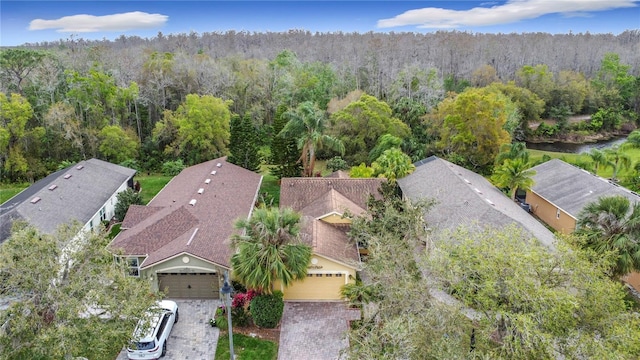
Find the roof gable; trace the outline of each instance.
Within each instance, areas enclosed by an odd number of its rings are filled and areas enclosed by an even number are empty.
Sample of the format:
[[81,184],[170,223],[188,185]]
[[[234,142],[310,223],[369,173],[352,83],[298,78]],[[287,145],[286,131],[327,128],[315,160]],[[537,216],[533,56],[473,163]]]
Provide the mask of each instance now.
[[358,251],[355,243],[349,241],[347,234],[348,225],[342,224],[330,224],[318,219],[328,214],[335,213],[343,214],[347,210],[355,216],[365,212],[367,199],[372,195],[377,198],[381,198],[378,189],[385,179],[377,178],[310,178],[283,178],[281,182],[280,208],[289,207],[303,215],[302,220],[301,235],[317,254],[333,259],[352,266],[359,261]]
[[219,158],[186,168],[163,188],[149,204],[145,211],[135,207],[125,218],[133,224],[131,228],[120,233],[109,246],[113,249],[122,249],[126,255],[149,255],[143,264],[146,267],[165,261],[181,253],[187,253],[228,268],[231,254],[229,239],[234,231],[234,222],[239,218],[247,218],[255,204],[262,179],[261,175],[227,162],[225,158]]
[[635,193],[615,183],[558,159],[553,159],[532,168],[536,173],[533,177],[535,183],[531,190],[575,218],[577,218],[580,212],[586,205],[603,197],[619,195],[627,198],[633,203],[640,201],[640,197]]
[[428,226],[439,231],[453,230],[463,225],[471,229],[489,226],[500,228],[514,223],[526,231],[548,247],[553,248],[554,236],[550,231],[483,177],[471,171],[442,159],[433,156],[416,163],[416,170],[411,174],[397,181],[404,195],[412,200],[433,199],[437,202],[424,216]]

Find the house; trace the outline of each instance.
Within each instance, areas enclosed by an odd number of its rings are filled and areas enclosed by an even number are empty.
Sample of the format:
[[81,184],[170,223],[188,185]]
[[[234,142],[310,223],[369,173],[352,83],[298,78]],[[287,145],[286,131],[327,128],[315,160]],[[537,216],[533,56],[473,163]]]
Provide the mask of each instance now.
[[526,194],[526,200],[530,205],[533,213],[547,224],[556,230],[565,234],[572,233],[576,228],[577,219],[582,209],[588,204],[596,201],[600,198],[618,195],[626,197],[633,203],[640,201],[640,197],[636,194],[612,181],[599,177],[594,174],[558,159],[554,159],[531,168],[537,173],[533,176],[534,185]]
[[257,200],[262,179],[261,175],[227,162],[223,157],[186,168],[166,185],[147,206],[130,206],[122,224],[121,231],[113,240],[109,246],[111,250],[129,263],[131,275],[150,281],[153,289],[164,291],[167,297],[203,299],[218,298],[222,279],[221,273],[230,269],[230,259],[232,252],[229,241],[234,229],[234,222],[240,218],[248,218]]
[[550,249],[554,249],[555,236],[542,224],[494,186],[482,176],[471,171],[435,156],[431,156],[414,164],[416,168],[414,172],[407,176],[398,180],[403,196],[412,200],[432,199],[436,202],[425,214],[425,220],[432,236],[440,236],[463,226],[472,231],[476,230],[480,231],[488,226],[499,229],[509,225],[514,224],[528,234]]
[[[555,230],[567,234],[572,233],[576,228],[577,220],[581,211],[590,203],[595,202],[602,197],[623,196],[629,199],[632,204],[640,202],[640,196],[612,181],[600,177],[587,171],[558,159],[554,159],[531,168],[537,173],[533,176],[535,184],[526,194],[526,200],[530,205],[535,215]],[[633,272],[622,279],[640,292],[640,273]]]
[[377,178],[358,179],[345,177],[344,174],[334,177],[283,178],[281,182],[280,203],[281,208],[289,207],[301,214],[301,239],[312,247],[312,257],[305,280],[298,281],[284,289],[279,282],[273,288],[283,288],[284,300],[323,301],[341,301],[340,289],[343,285],[355,282],[356,272],[360,266],[360,254],[356,244],[349,240],[347,233],[350,227],[351,218],[343,216],[347,213],[356,216],[365,212],[367,200],[371,194],[380,199],[378,189],[385,180]]
[[15,221],[25,221],[36,228],[40,232],[46,234],[53,234],[61,224],[70,224],[75,221],[82,225],[82,231],[89,231],[98,228],[103,221],[108,221],[114,216],[118,193],[132,187],[135,170],[96,159],[89,159],[51,174],[35,183],[0,206],[0,243],[9,238],[12,225]]

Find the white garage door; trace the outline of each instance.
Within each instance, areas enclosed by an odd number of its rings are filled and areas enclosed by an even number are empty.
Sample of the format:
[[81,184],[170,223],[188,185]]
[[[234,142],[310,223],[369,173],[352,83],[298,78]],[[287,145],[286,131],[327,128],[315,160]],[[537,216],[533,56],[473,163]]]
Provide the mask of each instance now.
[[215,273],[159,273],[158,276],[160,291],[164,292],[166,297],[170,298],[199,299],[215,299],[219,298],[219,288],[218,275]]

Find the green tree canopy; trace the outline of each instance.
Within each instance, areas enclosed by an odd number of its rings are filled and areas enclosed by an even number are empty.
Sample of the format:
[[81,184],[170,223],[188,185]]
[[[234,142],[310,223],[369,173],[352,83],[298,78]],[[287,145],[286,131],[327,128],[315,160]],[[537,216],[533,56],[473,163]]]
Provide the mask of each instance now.
[[235,164],[252,171],[256,171],[260,168],[261,160],[258,151],[258,131],[249,115],[246,114],[242,117],[235,115],[231,117],[230,128],[230,135],[229,146],[230,154],[228,158],[228,162]]
[[0,359],[63,359],[81,357],[96,359],[113,359],[114,353],[129,341],[137,321],[147,308],[155,302],[156,296],[152,293],[149,282],[128,276],[127,263],[123,261],[114,263],[113,254],[106,249],[109,240],[103,234],[87,233],[81,244],[76,236],[80,227],[62,227],[53,235],[42,234],[33,228],[21,224],[15,225],[11,237],[0,246],[0,295],[19,299],[0,312],[0,323],[4,324],[0,336]]
[[530,189],[534,184],[533,176],[535,175],[535,171],[530,169],[531,165],[522,158],[517,158],[513,160],[507,159],[499,166],[495,169],[491,179],[497,187],[507,189],[510,197],[514,200],[518,189],[526,191]]
[[415,169],[410,157],[403,152],[398,148],[393,148],[386,150],[371,164],[374,171],[374,176],[383,177],[387,179],[391,183],[395,183],[399,179],[411,174]]
[[465,166],[475,169],[484,169],[493,163],[502,145],[511,142],[509,134],[504,128],[507,118],[507,107],[509,99],[500,93],[486,88],[469,88],[456,96],[445,99],[429,117],[433,129],[439,129],[436,146],[447,158],[454,154],[464,159]]
[[99,132],[100,143],[99,150],[106,160],[118,164],[125,161],[137,158],[138,152],[140,145],[137,138],[133,132],[124,130],[119,125],[114,125],[112,126],[106,126]]
[[621,195],[611,197],[603,197],[598,200],[587,205],[580,213],[578,217],[576,233],[585,237],[584,246],[592,249],[598,254],[604,257],[610,252],[615,259],[608,273],[614,278],[625,275],[635,270],[640,271],[640,204],[631,205],[629,200]]
[[41,65],[47,53],[41,51],[24,48],[9,48],[4,50],[0,51],[0,69],[2,72],[2,78],[3,78],[11,82],[14,90],[23,95],[24,81],[34,69]]
[[185,102],[179,106],[176,111],[166,111],[163,121],[157,123],[154,132],[154,139],[160,144],[165,144],[164,153],[184,159],[187,164],[192,165],[227,154],[230,135],[230,122],[231,114],[229,108],[230,102],[208,95],[201,96],[192,94],[187,96]]
[[364,93],[358,100],[351,103],[344,108],[332,114],[329,133],[338,138],[345,144],[345,159],[350,165],[368,161],[369,152],[374,148],[379,138],[385,134],[389,134],[402,139],[406,138],[411,134],[408,126],[392,115],[392,111],[388,104]]
[[304,176],[313,176],[317,154],[317,151],[325,147],[343,154],[345,150],[343,142],[336,138],[325,133],[326,131],[327,120],[324,112],[317,107],[314,103],[306,101],[300,104],[293,110],[289,111],[283,115],[289,118],[288,122],[280,132],[279,136],[285,137],[293,137],[297,138],[298,149],[302,151],[299,160],[302,164]]
[[247,287],[270,293],[274,290],[272,285],[279,280],[285,287],[291,285],[294,281],[306,278],[307,268],[310,262],[312,252],[311,247],[301,242],[300,237],[300,215],[289,208],[284,209],[262,207],[254,209],[250,219],[241,219],[236,221],[235,228],[243,232],[232,237],[232,246],[236,251],[231,260],[234,276]]
[[26,145],[25,141],[30,131],[27,128],[27,123],[33,115],[33,109],[27,100],[19,94],[13,93],[9,99],[4,93],[0,93],[0,126],[0,158],[0,179],[8,178],[14,180],[21,178],[27,172],[28,166],[27,160],[25,156]]

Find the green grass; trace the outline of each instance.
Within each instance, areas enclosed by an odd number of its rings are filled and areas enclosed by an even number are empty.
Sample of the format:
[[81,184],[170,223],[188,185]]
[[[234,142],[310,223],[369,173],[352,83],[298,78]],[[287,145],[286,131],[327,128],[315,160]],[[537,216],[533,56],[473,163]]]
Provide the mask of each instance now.
[[[529,149],[530,157],[531,161],[535,162],[541,159],[545,154],[553,158],[558,158],[566,162],[574,164],[583,163],[589,163],[593,161],[591,159],[586,153],[580,154],[553,152]],[[623,152],[630,157],[632,165],[631,165],[630,169],[624,169],[619,171],[617,177],[619,179],[624,179],[634,175],[633,166],[640,161],[640,149],[625,149]],[[613,170],[610,166],[605,168],[599,167],[597,175],[606,179],[610,178],[613,174]]]
[[[278,349],[278,345],[272,341],[255,338],[241,334],[237,334],[233,334],[234,352],[236,359],[249,360],[275,360],[277,357]],[[229,340],[228,333],[224,332],[220,332],[220,333],[215,354],[215,360],[223,360],[230,359]]]
[[161,191],[164,187],[172,178],[171,176],[167,176],[156,174],[151,175],[136,175],[135,180],[140,182],[141,188],[141,194],[142,200],[145,205],[149,203],[153,197]]
[[264,202],[268,205],[276,207],[280,206],[279,205],[280,191],[280,183],[278,179],[270,173],[270,165],[262,165],[260,169],[259,173],[263,175],[263,178],[260,190],[260,197],[259,201]]
[[16,183],[14,184],[0,184],[0,204],[4,203],[19,193],[30,185],[29,183]]

